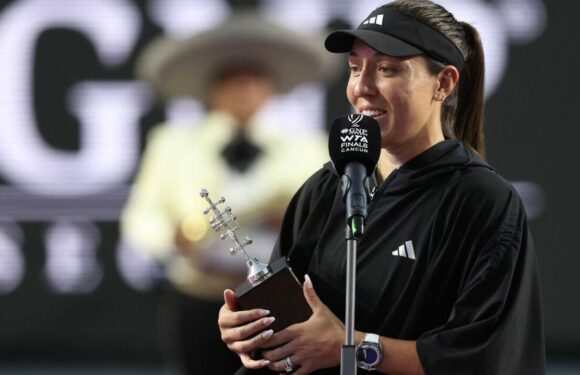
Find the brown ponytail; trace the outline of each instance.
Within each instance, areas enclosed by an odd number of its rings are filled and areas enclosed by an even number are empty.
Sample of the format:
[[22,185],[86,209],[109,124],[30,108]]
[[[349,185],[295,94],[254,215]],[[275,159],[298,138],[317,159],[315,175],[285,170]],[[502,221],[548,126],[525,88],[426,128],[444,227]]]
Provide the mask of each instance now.
[[484,102],[484,58],[483,49],[479,34],[469,23],[459,22],[463,27],[465,35],[465,41],[469,50],[459,82],[458,87],[458,98],[454,128],[457,138],[469,145],[481,155],[485,155],[485,144],[483,128]]
[[[460,140],[483,156],[485,152],[485,147],[483,127],[484,97],[484,58],[482,45],[478,31],[469,24],[457,21],[451,13],[441,6],[428,0],[397,0],[385,5],[413,16],[443,34],[456,45],[463,55],[465,62],[457,87],[449,97],[443,102],[441,118],[443,134],[448,138],[455,138]],[[426,56],[430,73],[437,74],[443,70],[447,65]]]

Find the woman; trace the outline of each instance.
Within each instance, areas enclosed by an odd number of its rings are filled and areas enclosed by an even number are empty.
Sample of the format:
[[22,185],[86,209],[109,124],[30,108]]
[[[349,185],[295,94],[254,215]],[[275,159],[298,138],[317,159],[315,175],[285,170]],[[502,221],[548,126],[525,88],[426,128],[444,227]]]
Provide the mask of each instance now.
[[[358,346],[359,374],[374,370],[390,374],[544,374],[544,344],[536,261],[523,206],[514,189],[480,158],[484,151],[482,123],[483,113],[483,51],[477,31],[468,24],[459,22],[443,8],[427,0],[399,0],[374,10],[356,30],[333,32],[326,40],[326,49],[336,53],[349,52],[350,78],[346,93],[356,112],[374,117],[380,125],[382,149],[375,176],[379,186],[369,204],[366,231],[358,246],[355,342]],[[305,374],[339,374],[340,349],[344,339],[344,293],[345,277],[344,210],[338,177],[329,164],[306,182],[290,203],[273,257],[286,256],[297,276],[305,278],[304,294],[313,311],[309,320],[275,333],[267,329],[273,318],[263,310],[237,311],[233,291],[226,290],[219,320],[223,341],[238,355],[247,369]],[[254,360],[249,353],[262,348],[262,357]]]

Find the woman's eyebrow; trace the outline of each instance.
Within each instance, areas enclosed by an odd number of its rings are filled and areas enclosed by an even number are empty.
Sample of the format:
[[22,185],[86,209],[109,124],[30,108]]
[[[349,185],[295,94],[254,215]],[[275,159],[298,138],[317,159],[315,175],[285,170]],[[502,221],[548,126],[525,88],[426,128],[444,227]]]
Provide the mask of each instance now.
[[[359,57],[359,55],[354,51],[350,51],[349,56],[350,58],[350,56],[355,57]],[[388,55],[385,55],[377,51],[374,51],[372,56],[374,57],[378,55],[382,55],[386,56]]]

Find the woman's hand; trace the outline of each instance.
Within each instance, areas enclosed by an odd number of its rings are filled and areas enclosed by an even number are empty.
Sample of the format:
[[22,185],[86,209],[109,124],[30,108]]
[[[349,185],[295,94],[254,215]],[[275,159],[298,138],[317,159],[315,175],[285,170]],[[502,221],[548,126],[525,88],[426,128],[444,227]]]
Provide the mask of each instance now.
[[222,339],[229,349],[237,354],[246,368],[253,369],[257,369],[270,365],[269,361],[265,359],[261,359],[255,360],[251,358],[251,352],[258,348],[271,345],[266,344],[272,336],[273,331],[266,328],[274,322],[275,317],[266,317],[270,312],[266,310],[258,309],[243,311],[236,311],[238,307],[236,298],[234,292],[228,289],[224,291],[224,304],[220,309],[218,321]]
[[267,344],[275,349],[264,351],[262,356],[270,361],[269,368],[274,371],[284,372],[286,367],[285,358],[289,356],[294,368],[293,375],[301,375],[308,374],[318,369],[336,366],[340,364],[340,353],[345,331],[343,323],[321,302],[313,288],[310,278],[306,274],[303,289],[305,297],[313,312],[312,316],[305,322],[292,325],[274,334]]

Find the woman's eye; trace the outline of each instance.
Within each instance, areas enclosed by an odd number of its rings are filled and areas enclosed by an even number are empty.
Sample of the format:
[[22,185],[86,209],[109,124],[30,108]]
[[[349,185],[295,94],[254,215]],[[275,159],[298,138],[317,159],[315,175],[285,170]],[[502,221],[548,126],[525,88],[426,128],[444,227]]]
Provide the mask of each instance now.
[[393,68],[388,66],[380,66],[379,68],[378,66],[378,71],[382,73],[389,74],[395,73],[397,71]]
[[356,73],[360,72],[360,68],[358,66],[354,65],[349,65],[349,70],[350,68],[351,73]]

